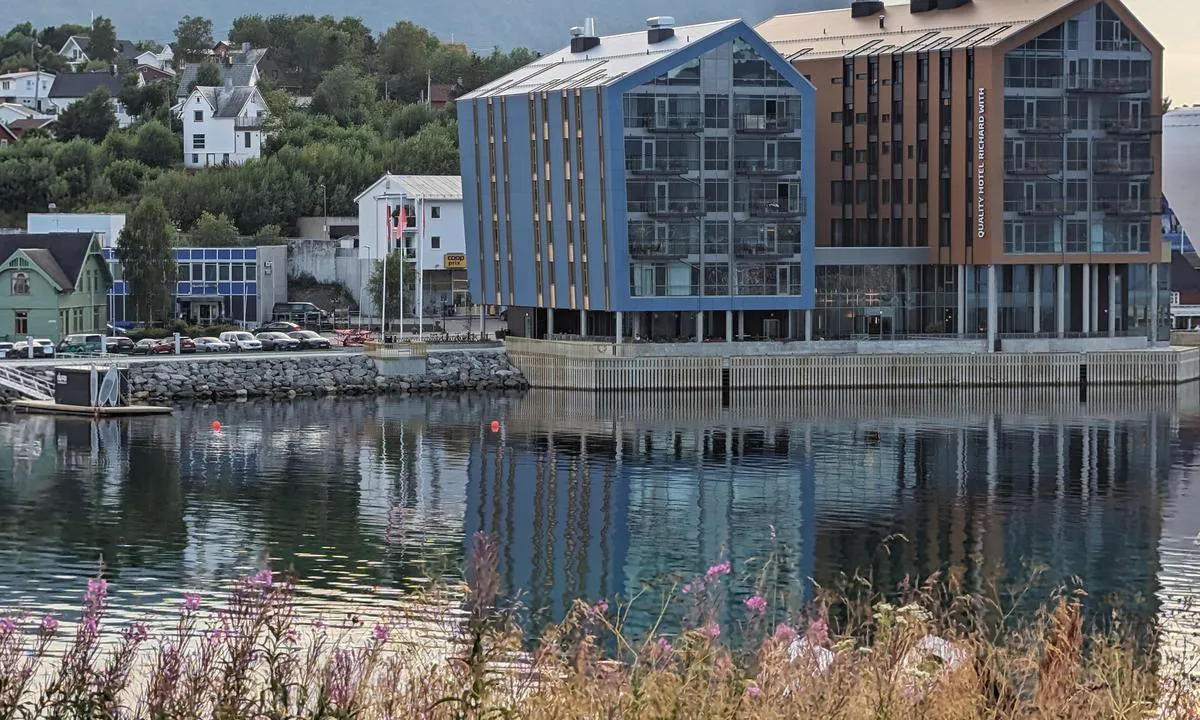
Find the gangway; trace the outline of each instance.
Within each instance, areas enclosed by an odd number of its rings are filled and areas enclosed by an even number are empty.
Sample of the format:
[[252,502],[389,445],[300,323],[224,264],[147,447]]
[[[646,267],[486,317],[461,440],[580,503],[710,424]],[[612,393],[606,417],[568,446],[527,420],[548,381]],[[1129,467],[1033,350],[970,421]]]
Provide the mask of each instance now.
[[48,380],[35,374],[12,367],[0,365],[0,386],[13,391],[28,399],[48,401],[53,399],[53,384]]

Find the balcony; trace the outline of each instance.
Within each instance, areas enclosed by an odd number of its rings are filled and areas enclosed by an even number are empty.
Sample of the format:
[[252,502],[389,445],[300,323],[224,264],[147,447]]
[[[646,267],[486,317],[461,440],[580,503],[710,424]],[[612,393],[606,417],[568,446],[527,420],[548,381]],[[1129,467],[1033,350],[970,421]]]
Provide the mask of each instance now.
[[1031,119],[1024,117],[1011,117],[1005,119],[1005,128],[1015,130],[1022,134],[1033,135],[1063,135],[1067,130],[1065,118],[1058,116],[1050,116]]
[[1018,160],[1009,158],[1005,162],[1005,170],[1006,174],[1017,176],[1043,176],[1059,174],[1063,169],[1063,159],[1059,158],[1041,158],[1035,159],[1027,158]]
[[753,134],[785,134],[793,132],[799,129],[799,119],[789,116],[783,116],[756,114],[737,114],[735,118],[735,130],[740,133]]
[[627,158],[626,169],[630,174],[646,176],[674,176],[683,175],[698,170],[698,162],[685,158],[660,158],[650,159],[639,157]]
[[1121,94],[1132,94],[1149,93],[1151,84],[1150,78],[1116,77],[1100,77],[1093,75],[1076,74],[1067,78],[1066,89],[1068,93]]
[[755,217],[777,218],[800,217],[806,215],[806,200],[800,196],[790,198],[773,198],[755,199],[741,204],[740,209]]
[[266,117],[261,116],[255,117],[235,117],[234,122],[235,130],[257,130],[261,129],[266,121]]
[[1140,136],[1162,134],[1162,116],[1152,116],[1150,117],[1132,117],[1100,118],[1100,127],[1106,134],[1120,136]]
[[1161,214],[1161,201],[1156,199],[1140,198],[1117,199],[1103,199],[1095,201],[1095,210],[1114,217],[1137,217]]
[[772,226],[773,231],[769,233],[762,228],[751,227],[740,230],[735,237],[732,250],[735,257],[748,258],[770,258],[789,257],[800,253],[801,247],[799,229],[796,225]]
[[689,199],[664,199],[644,201],[629,201],[627,211],[637,213],[645,213],[653,218],[680,218],[699,217],[705,214],[703,199],[695,198]]
[[631,237],[629,248],[630,257],[637,259],[676,259],[698,254],[699,244],[696,240],[663,239],[657,240],[636,240]]
[[1107,176],[1126,176],[1151,175],[1154,171],[1154,164],[1151,158],[1126,159],[1114,158],[1101,159],[1094,159],[1094,171],[1096,175]]
[[772,160],[760,159],[736,159],[734,165],[735,171],[738,175],[763,177],[772,176],[782,176],[798,174],[800,170],[800,161],[793,159],[776,159]]
[[1005,210],[1010,212],[1014,211],[1023,216],[1030,217],[1049,217],[1062,216],[1067,213],[1067,202],[1063,199],[1033,200],[1026,200],[1022,199],[1011,203],[1005,203]]
[[703,130],[704,121],[702,114],[660,113],[643,116],[642,126],[647,132],[667,134],[696,134]]

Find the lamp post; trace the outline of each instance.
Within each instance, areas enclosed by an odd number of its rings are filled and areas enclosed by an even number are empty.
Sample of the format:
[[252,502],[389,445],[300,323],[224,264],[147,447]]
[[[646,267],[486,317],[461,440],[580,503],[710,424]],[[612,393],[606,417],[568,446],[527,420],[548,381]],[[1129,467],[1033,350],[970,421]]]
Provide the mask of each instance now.
[[[359,325],[361,328],[362,322],[362,302],[365,297],[365,274],[361,272],[361,264],[360,267],[360,282],[359,307]],[[364,245],[368,255],[369,262],[367,267],[373,270],[374,253],[373,246],[369,245]]]
[[323,240],[329,240],[328,214],[327,205],[327,194],[325,182],[318,184],[322,194],[323,218]]

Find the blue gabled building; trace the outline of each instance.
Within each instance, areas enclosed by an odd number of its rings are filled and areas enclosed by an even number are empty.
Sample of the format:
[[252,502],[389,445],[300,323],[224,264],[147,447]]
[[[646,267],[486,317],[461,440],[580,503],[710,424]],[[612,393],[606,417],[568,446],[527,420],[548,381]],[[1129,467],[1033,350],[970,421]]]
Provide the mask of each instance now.
[[814,189],[814,87],[740,19],[676,27],[671,18],[650,18],[644,31],[599,37],[590,26],[572,29],[569,45],[459,99],[458,110],[470,293],[482,303],[507,307],[509,334],[531,337],[565,334],[658,338],[803,337],[801,311],[814,306],[814,224],[809,205]]

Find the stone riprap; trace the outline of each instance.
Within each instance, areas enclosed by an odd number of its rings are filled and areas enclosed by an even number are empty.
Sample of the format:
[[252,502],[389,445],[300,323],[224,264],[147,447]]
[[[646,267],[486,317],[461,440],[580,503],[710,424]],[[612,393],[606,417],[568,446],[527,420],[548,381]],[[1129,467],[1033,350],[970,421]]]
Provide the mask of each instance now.
[[[473,351],[430,354],[424,374],[389,377],[380,375],[373,360],[360,354],[276,358],[266,353],[248,357],[229,356],[191,360],[132,363],[125,368],[132,402],[136,403],[250,397],[282,397],[392,393],[406,394],[527,389],[528,384],[522,374],[510,364],[504,351]],[[1,402],[13,399],[7,392]],[[35,368],[39,372],[46,372],[45,365]]]

